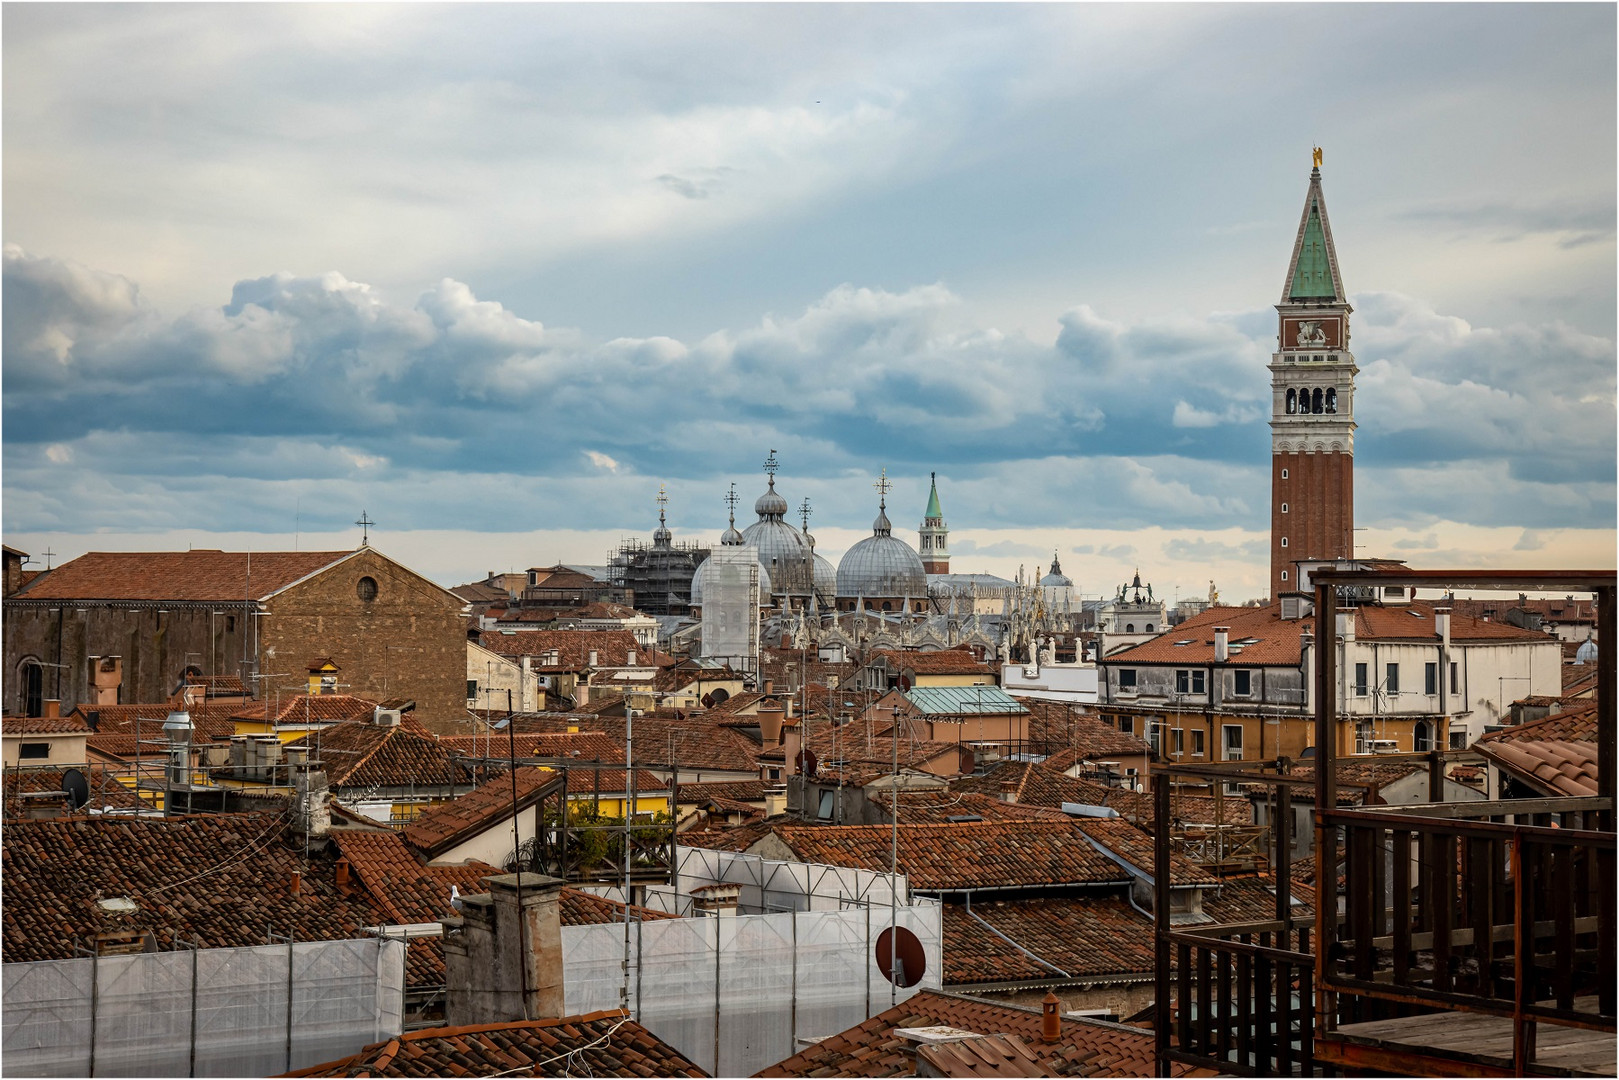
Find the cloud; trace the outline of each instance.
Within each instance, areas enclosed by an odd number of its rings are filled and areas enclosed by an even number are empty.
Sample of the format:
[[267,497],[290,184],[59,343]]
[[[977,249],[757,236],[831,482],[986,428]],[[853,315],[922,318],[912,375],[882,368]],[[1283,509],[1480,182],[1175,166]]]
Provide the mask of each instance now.
[[[961,296],[939,282],[896,291],[843,284],[792,314],[771,314],[688,341],[660,334],[599,339],[519,313],[449,277],[402,304],[340,273],[263,275],[238,281],[225,304],[166,317],[145,304],[132,281],[10,247],[5,254],[5,481],[10,527],[84,529],[124,509],[154,523],[188,521],[194,507],[169,496],[186,485],[218,514],[268,512],[292,487],[386,481],[399,503],[385,510],[380,491],[333,489],[406,527],[423,527],[454,511],[471,525],[494,521],[500,500],[546,521],[563,505],[577,528],[623,526],[665,481],[705,528],[722,525],[718,497],[731,478],[756,476],[761,453],[773,446],[783,455],[782,488],[813,499],[818,523],[863,525],[874,510],[868,484],[882,466],[895,478],[894,515],[921,514],[928,471],[939,471],[949,520],[1045,527],[1096,519],[1115,527],[1263,528],[1269,501],[1267,329],[1244,314],[1125,322],[1080,304],[1062,313],[1054,344],[984,325]],[[1357,298],[1361,373],[1356,399],[1358,518],[1419,527],[1433,519],[1567,528],[1613,518],[1614,404],[1612,343],[1556,324],[1479,327],[1396,293]],[[486,487],[470,476],[525,477],[484,503],[463,496]]]

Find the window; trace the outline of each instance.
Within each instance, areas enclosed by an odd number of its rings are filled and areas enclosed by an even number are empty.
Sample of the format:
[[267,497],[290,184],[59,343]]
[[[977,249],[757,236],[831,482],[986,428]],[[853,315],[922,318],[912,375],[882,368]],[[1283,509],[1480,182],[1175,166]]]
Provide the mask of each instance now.
[[821,821],[830,821],[833,816],[833,807],[835,792],[830,789],[823,789],[820,793],[817,812],[817,819]]
[[1416,722],[1413,729],[1413,750],[1419,752],[1432,750],[1432,728],[1427,720]]
[[1424,694],[1429,695],[1436,695],[1438,691],[1438,664],[1430,662],[1424,664]]
[[1449,748],[1455,750],[1464,750],[1468,748],[1468,741],[1466,729],[1451,731],[1449,735]]
[[1134,633],[1135,628],[1133,623],[1129,623],[1131,624],[1126,624],[1125,631],[1127,633]]
[[1399,680],[1399,663],[1388,663],[1386,667],[1385,689],[1390,696],[1400,693]]
[[21,743],[19,750],[19,759],[48,759],[51,745],[47,742],[35,742],[33,743]]
[[1204,732],[1200,729],[1193,729],[1191,733],[1192,737],[1192,754],[1196,757],[1201,757],[1204,753]]
[[1289,504],[1285,502],[1281,504],[1281,508],[1280,511],[1283,515],[1289,513]]
[[1452,661],[1449,665],[1449,676],[1450,692],[1453,694],[1459,693],[1459,675],[1458,664]]
[[1184,669],[1176,671],[1176,692],[1182,694],[1201,694],[1206,693],[1205,672],[1201,670],[1189,670]]
[[365,575],[357,581],[356,588],[356,593],[361,602],[372,602],[378,594],[378,585],[374,578]]
[[1172,750],[1174,754],[1179,755],[1184,752],[1184,730],[1178,728],[1172,730]]
[[1355,663],[1355,674],[1354,691],[1356,696],[1363,697],[1368,694],[1368,665],[1364,663]]
[[19,669],[20,695],[19,707],[22,715],[30,717],[40,716],[43,711],[43,669],[38,661],[31,658],[23,661]]
[[1288,571],[1284,570],[1281,573],[1281,580],[1286,581],[1289,579]]
[[1137,685],[1137,673],[1136,669],[1119,669],[1118,674],[1118,686],[1122,689],[1134,689]]
[[236,627],[236,617],[233,615],[227,615],[225,618],[225,630],[227,633],[234,632]]
[[1298,411],[1297,394],[1296,389],[1290,388],[1286,391],[1285,402],[1285,411],[1289,414],[1294,414]]
[[1240,760],[1243,755],[1243,728],[1239,725],[1223,725],[1222,730],[1222,736],[1224,748],[1224,756],[1226,760]]
[[1155,628],[1153,623],[1147,623],[1145,626],[1145,631],[1149,633],[1153,633]]
[[1234,694],[1241,696],[1251,696],[1251,671],[1244,669],[1234,671]]
[[1286,549],[1289,545],[1288,538],[1284,536],[1281,539],[1281,547]]
[[1117,721],[1118,725],[1118,730],[1123,733],[1132,734],[1134,729],[1133,718],[1128,716],[1119,716]]
[[478,680],[470,679],[466,681],[466,696],[469,701],[475,700],[478,693]]
[[1285,480],[1289,478],[1289,471],[1286,467],[1281,470],[1281,479]]

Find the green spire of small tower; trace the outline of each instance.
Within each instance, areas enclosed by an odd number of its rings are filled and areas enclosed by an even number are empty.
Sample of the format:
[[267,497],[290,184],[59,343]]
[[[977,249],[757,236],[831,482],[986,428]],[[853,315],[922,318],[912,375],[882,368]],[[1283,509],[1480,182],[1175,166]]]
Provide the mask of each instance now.
[[939,501],[936,484],[936,473],[930,473],[930,495],[925,514],[925,518],[942,518],[942,512]]
[[1327,242],[1322,228],[1318,199],[1312,198],[1310,204],[1296,267],[1289,295],[1290,300],[1333,300],[1338,298],[1336,287],[1327,253]]

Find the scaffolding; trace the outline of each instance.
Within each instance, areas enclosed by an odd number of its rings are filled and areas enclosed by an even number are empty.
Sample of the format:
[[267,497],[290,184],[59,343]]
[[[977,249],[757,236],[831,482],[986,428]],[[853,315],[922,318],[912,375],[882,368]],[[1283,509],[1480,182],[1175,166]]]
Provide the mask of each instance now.
[[709,555],[710,549],[695,542],[673,541],[659,537],[650,544],[638,538],[625,539],[608,557],[609,579],[615,589],[631,597],[637,611],[656,616],[684,616],[690,613],[692,580],[698,567]]

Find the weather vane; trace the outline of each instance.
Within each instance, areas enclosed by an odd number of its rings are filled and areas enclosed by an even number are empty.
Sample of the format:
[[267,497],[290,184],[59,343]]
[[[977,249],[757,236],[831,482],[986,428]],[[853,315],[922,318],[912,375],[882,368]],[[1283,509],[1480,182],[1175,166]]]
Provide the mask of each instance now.
[[886,476],[886,466],[881,471],[879,480],[873,484],[874,489],[878,490],[880,497],[880,508],[886,508],[886,495],[891,489],[892,485]]
[[354,523],[362,528],[362,547],[368,546],[368,530],[370,526],[377,523],[369,518],[367,512],[362,509],[362,516]]
[[806,496],[798,509],[801,516],[803,531],[807,533],[808,529],[808,521],[812,511],[808,497]]

